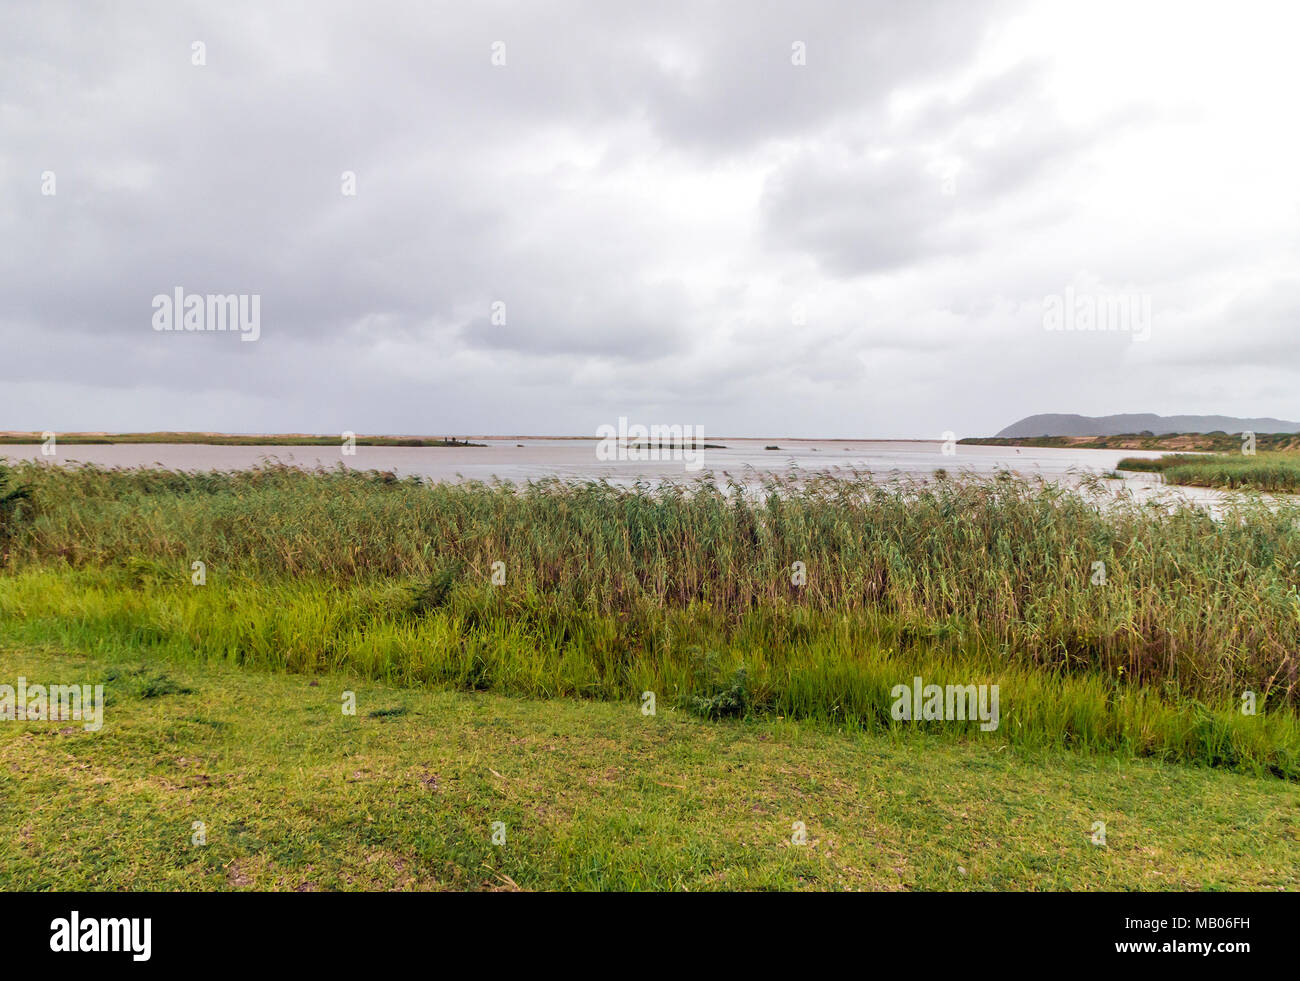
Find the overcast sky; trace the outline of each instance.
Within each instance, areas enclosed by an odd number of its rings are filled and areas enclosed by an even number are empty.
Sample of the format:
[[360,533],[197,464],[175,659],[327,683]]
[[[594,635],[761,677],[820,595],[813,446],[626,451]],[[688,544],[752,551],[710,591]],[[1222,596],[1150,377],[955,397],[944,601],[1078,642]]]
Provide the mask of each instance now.
[[[4,2],[0,9],[0,429],[589,434],[616,420],[703,426],[707,435],[985,435],[1034,412],[1228,413],[1300,419],[1300,57],[1300,6],[1293,3],[754,2],[275,3]],[[153,330],[153,297],[175,291],[261,295],[260,335]],[[1045,330],[1046,297],[1150,298],[1150,333]]]

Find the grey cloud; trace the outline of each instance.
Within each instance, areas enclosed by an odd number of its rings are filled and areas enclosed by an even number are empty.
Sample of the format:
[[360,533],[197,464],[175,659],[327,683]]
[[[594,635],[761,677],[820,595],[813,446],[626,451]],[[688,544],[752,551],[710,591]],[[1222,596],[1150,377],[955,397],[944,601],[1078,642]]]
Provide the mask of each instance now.
[[[1195,201],[1170,203],[1170,234],[1099,227],[1088,212],[1089,178],[1116,139],[1171,119],[1128,93],[1094,123],[1077,123],[1057,103],[1058,52],[1048,43],[987,69],[1001,26],[1024,5],[999,2],[699,2],[523,4],[156,2],[68,6],[9,0],[0,42],[0,428],[156,428],[584,431],[621,413],[695,411],[713,432],[861,432],[901,414],[908,390],[927,393],[917,426],[987,412],[992,429],[1023,413],[1015,395],[1021,371],[1083,372],[1095,391],[1123,391],[1135,355],[1105,342],[1073,352],[1034,328],[1030,307],[1080,274],[1187,300],[1167,315],[1170,333],[1187,330],[1182,353],[1158,339],[1144,358],[1212,358],[1196,333],[1240,323],[1239,361],[1288,363],[1289,286],[1268,294],[1269,270],[1292,268],[1297,239],[1283,220],[1197,228]],[[179,286],[198,293],[259,292],[264,336],[254,345],[229,336],[161,336],[150,329],[151,297]],[[935,95],[900,117],[896,97],[958,90],[977,68],[984,73],[960,96]],[[1120,192],[1159,200],[1159,177],[1133,171]],[[790,324],[790,303],[814,298],[806,326]],[[975,412],[972,370],[997,404]],[[1236,269],[1261,298],[1233,301]],[[941,167],[957,161],[955,194],[943,194]],[[357,172],[358,196],[340,194],[342,171]],[[1150,405],[1164,411],[1226,411],[1227,406]],[[507,325],[486,322],[496,300],[507,303]],[[39,193],[45,170],[57,173],[58,195]],[[194,40],[207,44],[207,65],[189,63]],[[1233,411],[1286,416],[1281,407],[1261,404]],[[807,65],[791,65],[792,42],[806,43]],[[494,41],[505,42],[506,67],[489,62]],[[1230,285],[1195,288],[1211,269]],[[1203,125],[1194,105],[1176,124]]]
[[[916,121],[891,128],[880,122],[872,139],[859,141],[853,129],[803,151],[769,179],[763,201],[768,238],[774,243],[813,252],[833,275],[848,276],[893,270],[924,257],[959,255],[988,245],[989,214],[1008,197],[1023,196],[1033,185],[1141,117],[1133,112],[1084,128],[1072,128],[1056,117],[1040,91],[1046,74],[1040,65],[1028,63],[974,87],[965,98],[927,107]],[[1033,220],[1051,220],[1065,212],[1055,209]],[[990,121],[996,136],[988,137]]]

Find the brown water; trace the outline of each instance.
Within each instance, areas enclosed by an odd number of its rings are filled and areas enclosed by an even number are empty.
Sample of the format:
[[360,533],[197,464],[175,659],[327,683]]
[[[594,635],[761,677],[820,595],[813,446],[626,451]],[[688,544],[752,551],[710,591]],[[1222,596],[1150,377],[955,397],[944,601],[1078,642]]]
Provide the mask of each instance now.
[[[570,480],[604,480],[626,486],[639,480],[689,482],[710,471],[719,482],[730,477],[748,483],[766,473],[869,472],[877,481],[903,476],[929,476],[939,469],[987,476],[1005,468],[1028,477],[1037,476],[1068,486],[1077,485],[1081,475],[1110,471],[1123,456],[1160,456],[1160,452],[1028,447],[956,446],[955,454],[945,455],[939,441],[865,441],[765,439],[717,439],[726,448],[701,450],[695,465],[681,459],[639,460],[598,460],[596,440],[491,438],[474,447],[355,447],[355,455],[345,456],[340,447],[219,446],[186,444],[57,444],[54,457],[42,456],[40,445],[0,446],[0,458],[38,460],[61,464],[92,463],[107,467],[155,467],[180,470],[240,470],[272,460],[305,468],[345,466],[356,469],[390,471],[400,476],[417,475],[437,481],[492,480],[519,482],[548,477]],[[1134,474],[1113,483],[1146,498],[1157,492],[1172,493],[1151,474]],[[1217,500],[1216,492],[1179,488],[1177,493],[1199,500]]]

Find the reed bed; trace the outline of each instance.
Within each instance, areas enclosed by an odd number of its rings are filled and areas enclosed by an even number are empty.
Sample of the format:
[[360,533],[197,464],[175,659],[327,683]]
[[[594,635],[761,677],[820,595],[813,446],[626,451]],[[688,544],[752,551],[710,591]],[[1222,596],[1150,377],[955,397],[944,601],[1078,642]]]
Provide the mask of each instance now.
[[1165,469],[1177,463],[1196,460],[1199,456],[1192,454],[1166,454],[1158,458],[1130,457],[1122,458],[1117,464],[1115,470],[1122,471],[1156,473],[1163,473]]
[[[1039,741],[1124,746],[1185,758],[1264,760],[1275,773],[1295,770],[1300,624],[1300,507],[1246,497],[1226,505],[1218,521],[1192,503],[1139,504],[1092,482],[1079,493],[1005,475],[880,484],[855,474],[716,486],[708,475],[689,485],[621,489],[601,483],[437,484],[344,470],[306,472],[278,465],[232,474],[52,467],[33,463],[13,467],[10,477],[30,495],[7,540],[0,610],[12,633],[79,644],[129,643],[301,671],[345,667],[395,681],[489,688],[523,694],[628,698],[653,689],[690,704],[736,689],[743,707],[862,725],[887,725],[888,689],[922,667],[940,684],[992,681],[1019,693],[1018,724]],[[1259,718],[1233,711],[1246,689],[1259,697]],[[208,568],[205,590],[189,583],[194,560]]]
[[1241,490],[1251,490],[1268,493],[1288,493],[1300,490],[1300,455],[1293,453],[1261,453],[1250,457],[1237,453],[1212,455],[1190,454],[1173,454],[1154,459],[1125,458],[1117,464],[1118,469],[1161,473],[1167,483],[1172,484]]

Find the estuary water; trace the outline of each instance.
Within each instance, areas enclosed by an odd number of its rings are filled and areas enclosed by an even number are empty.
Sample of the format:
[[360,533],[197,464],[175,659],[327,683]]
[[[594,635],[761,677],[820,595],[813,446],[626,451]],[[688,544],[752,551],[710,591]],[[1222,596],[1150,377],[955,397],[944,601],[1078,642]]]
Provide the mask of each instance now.
[[[307,468],[343,466],[449,482],[502,480],[517,483],[551,477],[566,481],[604,480],[626,487],[641,481],[690,483],[707,472],[719,481],[755,482],[766,474],[869,473],[872,480],[927,477],[937,470],[988,476],[1005,469],[1029,477],[1039,476],[1065,486],[1076,486],[1084,475],[1111,471],[1123,456],[1158,457],[1160,452],[992,446],[945,446],[939,441],[716,438],[691,460],[664,447],[661,460],[599,458],[597,439],[473,437],[482,447],[388,447],[356,446],[350,456],[339,446],[224,446],[185,444],[56,444],[54,456],[43,456],[40,445],[0,446],[0,459],[33,460],[61,464],[91,463],[105,467],[153,467],[191,471],[248,469],[270,461]],[[1187,488],[1166,488],[1151,474],[1125,474],[1123,480],[1109,482],[1145,498],[1157,493],[1210,501],[1218,500],[1218,492]]]

